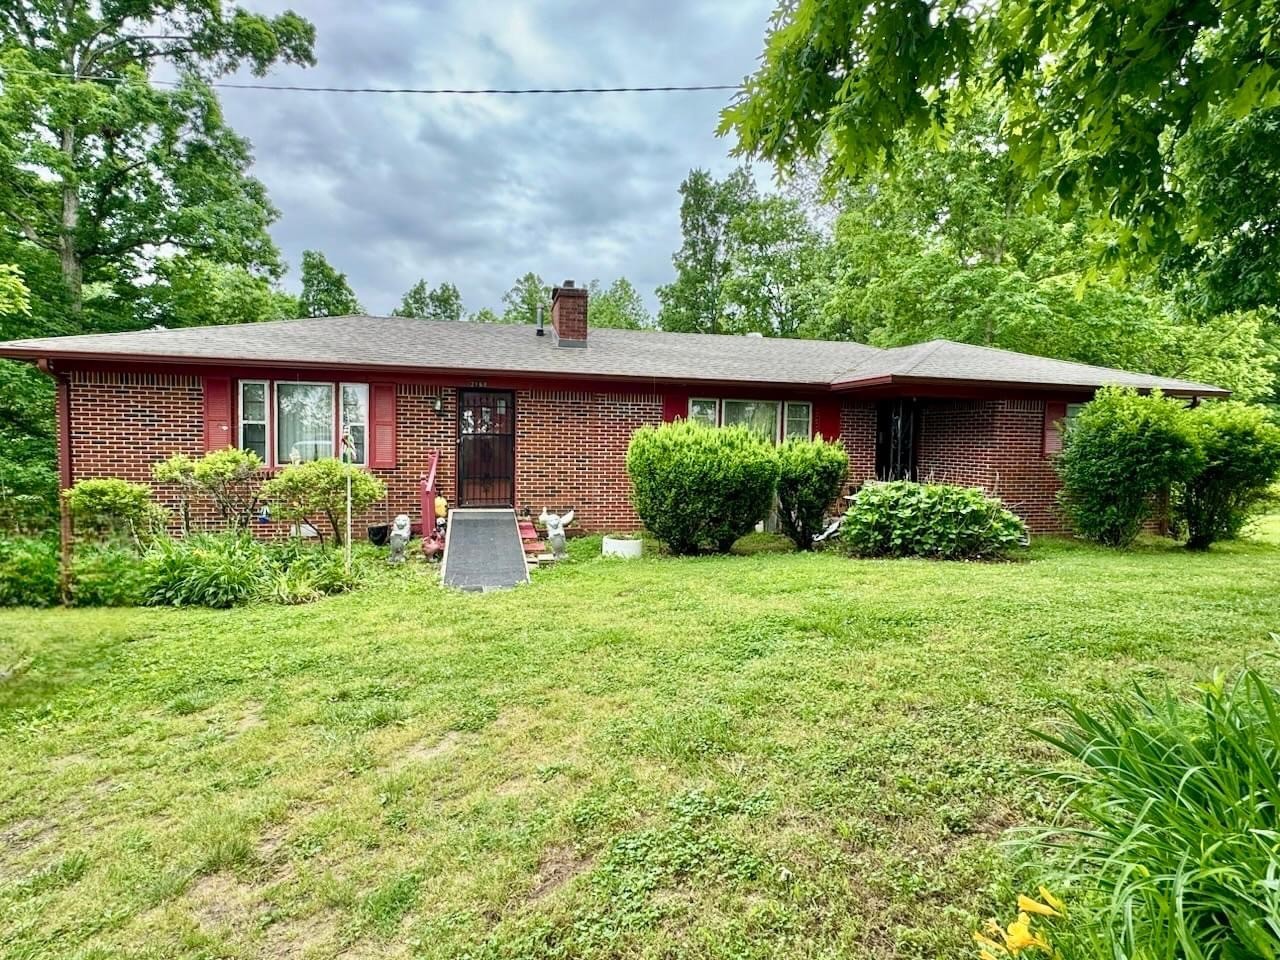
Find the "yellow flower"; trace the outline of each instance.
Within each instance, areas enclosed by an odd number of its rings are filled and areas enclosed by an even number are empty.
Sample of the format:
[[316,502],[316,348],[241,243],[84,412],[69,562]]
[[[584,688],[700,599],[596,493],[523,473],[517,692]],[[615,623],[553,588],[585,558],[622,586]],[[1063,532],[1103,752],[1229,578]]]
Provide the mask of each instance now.
[[1038,888],[1042,900],[1060,913],[1065,915],[1066,911],[1065,905],[1062,900],[1053,895],[1047,888],[1042,885]]
[[1047,941],[1041,935],[1033,934],[1030,928],[1030,918],[1027,913],[1021,912],[1017,920],[1009,924],[1005,937],[1006,946],[1011,953],[1015,954],[1028,949],[1037,949],[1049,954],[1051,949]]
[[989,950],[984,949],[980,951],[979,956],[980,960],[998,960]]
[[1024,895],[1019,895],[1017,900],[1018,908],[1022,912],[1052,917],[1058,917],[1062,916],[1061,912],[1050,905],[1047,905]]
[[982,949],[982,954],[987,955],[993,950],[1004,952],[1003,947],[991,939],[976,931],[973,935],[974,940]]

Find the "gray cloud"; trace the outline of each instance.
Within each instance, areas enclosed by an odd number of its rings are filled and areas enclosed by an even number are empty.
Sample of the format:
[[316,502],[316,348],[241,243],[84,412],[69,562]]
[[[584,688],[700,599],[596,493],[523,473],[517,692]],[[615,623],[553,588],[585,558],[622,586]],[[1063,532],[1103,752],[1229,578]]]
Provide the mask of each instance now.
[[[679,243],[678,184],[692,166],[729,170],[728,143],[713,136],[725,92],[509,97],[442,97],[223,91],[228,121],[255,144],[255,169],[282,214],[272,232],[290,264],[297,265],[302,249],[319,248],[349,277],[367,309],[386,313],[417,278],[457,283],[469,308],[494,307],[517,276],[532,269],[549,282],[628,276],[654,305],[653,289],[671,278],[670,256]],[[772,4],[770,0],[599,4],[580,0],[534,3],[505,0],[354,4],[340,0],[294,3],[318,31],[316,68],[274,70],[272,81],[335,86],[594,86],[736,82],[753,69]]]

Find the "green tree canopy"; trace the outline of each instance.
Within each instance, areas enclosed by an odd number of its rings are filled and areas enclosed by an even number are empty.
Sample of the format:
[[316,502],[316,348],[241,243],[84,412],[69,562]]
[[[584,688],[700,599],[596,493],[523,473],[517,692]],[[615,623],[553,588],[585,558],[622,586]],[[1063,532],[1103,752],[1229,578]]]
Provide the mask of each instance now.
[[359,303],[344,274],[330,265],[321,251],[308,250],[303,253],[301,270],[302,288],[300,299],[301,315],[307,317],[341,316],[362,313],[363,309]]
[[424,279],[419,279],[404,295],[399,306],[392,312],[392,316],[413,317],[424,319],[458,321],[464,319],[465,313],[460,292],[456,286],[451,283],[442,283],[431,290]]
[[943,140],[976,99],[998,90],[1008,102],[1002,127],[1015,166],[1032,183],[1034,199],[1058,198],[1103,213],[1121,226],[1110,251],[1141,258],[1202,240],[1205,223],[1185,197],[1180,179],[1169,174],[1183,145],[1225,117],[1237,120],[1280,105],[1280,5],[1275,1],[1207,0],[1186,4],[1102,0],[1086,4],[1040,3],[1028,0],[981,4],[897,0],[871,5],[855,0],[799,0],[781,5],[766,41],[761,68],[746,81],[743,95],[722,114],[721,131],[735,133],[740,154],[766,158],[785,167],[826,150],[835,176],[857,176],[885,161],[896,168],[901,134]]
[[534,272],[526,272],[503,296],[502,300],[504,308],[499,322],[510,324],[532,324],[536,322],[539,305],[543,308],[544,318],[549,323],[550,313],[551,288]]
[[[279,272],[278,255],[265,229],[275,215],[261,184],[247,174],[251,158],[248,144],[227,127],[208,79],[245,65],[260,75],[276,62],[311,63],[314,29],[292,11],[272,18],[216,3],[177,2],[95,3],[85,1],[16,0],[0,7],[0,75],[0,217],[27,241],[57,257],[71,312],[79,313],[86,290],[100,283],[127,300],[159,252],[175,250],[274,274]],[[153,69],[175,70],[180,80],[171,90],[151,83]]]
[[589,283],[588,324],[593,327],[626,329],[645,329],[654,327],[653,319],[646,308],[640,295],[626,277],[619,277],[605,289],[597,279]]

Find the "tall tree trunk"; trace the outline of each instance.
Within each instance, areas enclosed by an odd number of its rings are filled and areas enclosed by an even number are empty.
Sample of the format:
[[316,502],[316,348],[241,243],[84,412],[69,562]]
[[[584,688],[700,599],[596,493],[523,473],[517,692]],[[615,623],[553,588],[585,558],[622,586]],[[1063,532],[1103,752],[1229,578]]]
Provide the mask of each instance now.
[[[73,313],[79,315],[82,304],[82,265],[76,244],[79,213],[79,201],[78,184],[74,175],[70,174],[63,182],[62,191],[61,231],[59,249],[62,277],[70,298]],[[67,126],[61,132],[61,150],[65,156],[68,170],[74,170],[76,141],[74,128]]]

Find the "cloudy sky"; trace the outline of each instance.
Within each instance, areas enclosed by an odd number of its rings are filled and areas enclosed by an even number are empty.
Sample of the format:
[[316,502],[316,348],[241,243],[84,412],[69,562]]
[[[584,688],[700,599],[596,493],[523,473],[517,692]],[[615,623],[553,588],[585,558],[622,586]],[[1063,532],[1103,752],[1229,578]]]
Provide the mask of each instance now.
[[[256,170],[282,214],[272,232],[292,267],[285,284],[296,288],[301,250],[318,247],[348,276],[367,311],[385,314],[417,278],[457,283],[469,310],[497,306],[516,276],[531,269],[550,282],[628,277],[654,307],[653,289],[672,278],[671,255],[679,245],[678,184],[692,166],[723,172],[732,167],[728,142],[713,135],[727,92],[501,97],[436,97],[221,90],[221,94],[231,125],[255,144]],[[316,68],[273,70],[269,82],[333,86],[463,87],[590,86],[735,83],[752,70],[762,46],[772,0],[659,0],[595,3],[584,0],[428,0],[402,3],[298,0],[248,5],[263,12],[292,5],[318,28]]]

